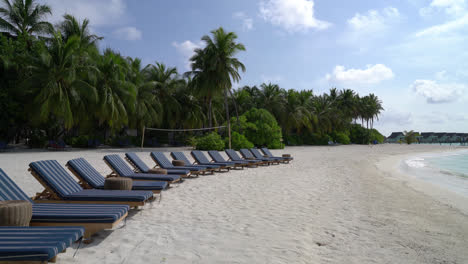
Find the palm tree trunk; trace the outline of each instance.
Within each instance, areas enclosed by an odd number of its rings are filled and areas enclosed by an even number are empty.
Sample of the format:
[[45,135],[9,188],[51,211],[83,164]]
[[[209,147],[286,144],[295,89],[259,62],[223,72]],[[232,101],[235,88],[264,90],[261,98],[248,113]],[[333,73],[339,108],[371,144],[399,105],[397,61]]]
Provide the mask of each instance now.
[[236,114],[237,124],[239,128],[240,133],[242,133],[242,128],[239,120],[239,116],[237,103],[232,93],[231,89],[228,89],[229,92],[232,99],[233,100]]
[[209,99],[209,103],[208,116],[209,127],[212,127],[212,99],[210,95]]
[[226,113],[227,126],[229,139],[229,149],[231,149],[231,128],[229,112],[228,104],[227,93],[227,87],[225,87],[224,92],[225,109]]

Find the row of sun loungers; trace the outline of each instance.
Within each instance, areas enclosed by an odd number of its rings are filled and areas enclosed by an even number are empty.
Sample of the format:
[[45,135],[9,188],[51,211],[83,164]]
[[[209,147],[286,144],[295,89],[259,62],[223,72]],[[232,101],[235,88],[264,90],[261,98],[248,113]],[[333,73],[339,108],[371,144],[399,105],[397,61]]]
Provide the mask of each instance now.
[[113,172],[107,177],[122,177],[132,179],[132,191],[116,190],[103,190],[107,178],[102,175],[87,161],[83,158],[74,159],[67,162],[66,166],[78,180],[78,182],[55,160],[38,161],[30,163],[29,171],[46,190],[37,194],[31,199],[12,181],[4,171],[0,168],[0,201],[10,201],[23,200],[32,204],[32,216],[29,227],[0,227],[0,264],[13,262],[34,263],[41,263],[54,262],[58,253],[65,251],[73,243],[83,238],[89,243],[91,236],[95,233],[105,229],[112,229],[127,217],[130,208],[142,206],[155,200],[154,195],[168,188],[170,184],[181,183],[184,178],[196,176],[207,173],[211,173],[262,165],[285,163],[289,162],[293,158],[274,157],[268,149],[263,149],[264,156],[257,149],[245,150],[240,151],[242,158],[233,150],[225,150],[229,160],[225,160],[218,151],[208,151],[211,161],[200,151],[192,151],[191,156],[195,161],[193,165],[182,152],[172,152],[171,157],[175,160],[185,161],[185,166],[174,166],[162,152],[151,152],[150,156],[160,168],[167,170],[167,174],[158,174],[146,164],[134,153],[125,153],[125,160],[117,155],[108,155],[104,157],[104,161]]

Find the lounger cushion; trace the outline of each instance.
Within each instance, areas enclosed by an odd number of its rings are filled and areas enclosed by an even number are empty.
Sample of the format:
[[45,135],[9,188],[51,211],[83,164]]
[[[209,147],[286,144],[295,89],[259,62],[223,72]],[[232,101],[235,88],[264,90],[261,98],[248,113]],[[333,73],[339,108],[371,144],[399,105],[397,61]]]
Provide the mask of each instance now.
[[31,222],[54,223],[113,223],[119,219],[127,213],[130,207],[126,205],[115,205],[71,204],[39,204],[33,204],[33,214]]
[[213,163],[209,161],[206,157],[201,151],[195,150],[196,151],[191,151],[191,153],[192,157],[196,160],[198,164],[205,165],[215,165],[219,166],[226,167],[232,166],[233,165],[227,162],[215,162]]
[[64,197],[64,200],[77,201],[105,201],[112,202],[116,201],[129,202],[143,202],[153,197],[153,193],[148,191],[130,191],[108,190],[101,190],[91,189],[89,190],[84,190],[67,195]]
[[268,156],[269,157],[276,158],[284,160],[289,161],[293,160],[293,157],[276,157],[272,154],[268,148],[261,148],[262,152]]
[[245,161],[249,163],[250,164],[254,163],[258,163],[260,161],[258,160],[245,160],[240,157],[236,152],[235,150],[231,149],[226,149],[225,151],[228,156],[229,156],[231,160],[236,161]]
[[256,157],[254,158],[261,159],[265,159],[269,161],[272,161],[277,162],[281,160],[282,160],[282,159],[275,157],[264,157],[260,152],[258,149],[252,148],[251,150],[250,148],[250,152]]
[[133,179],[142,180],[147,180],[168,181],[175,181],[181,178],[177,175],[157,174],[136,173],[131,170],[120,156],[116,155],[108,155],[103,158],[108,162],[108,163],[115,171],[119,176],[124,177],[128,177]]
[[50,160],[46,161],[30,162],[30,166],[53,191],[59,195],[61,199],[73,201],[107,201],[112,202],[116,201],[129,202],[143,202],[152,197],[154,193],[146,191],[125,191],[103,190],[84,190],[65,170],[56,160]]
[[[104,189],[105,177],[103,176],[83,158],[71,160],[67,163],[82,178],[95,189]],[[138,182],[134,181],[132,185],[133,185],[132,190],[164,190],[167,186],[167,182],[157,182],[153,181],[145,182]]]
[[0,201],[19,200],[23,200],[28,201],[32,203],[32,200],[17,186],[15,182],[13,182],[9,176],[0,168]]
[[91,164],[83,158],[77,158],[79,159],[74,159],[67,162],[68,165],[82,178],[92,187],[98,189],[100,189],[104,187],[105,179],[105,177],[100,174],[95,168],[91,166]]
[[133,174],[125,176],[131,178],[135,180],[139,180],[152,181],[150,180],[157,181],[168,181],[173,182],[171,181],[176,181],[180,180],[180,176],[174,175],[153,174],[145,173],[133,173]]
[[[191,163],[185,155],[181,152],[171,152],[171,156],[176,160],[183,160],[186,164],[190,164]],[[219,169],[220,167],[219,165],[211,164],[201,164],[199,165],[191,165],[188,167],[192,167],[206,169]]]
[[226,161],[221,155],[218,151],[208,151],[208,153],[212,159],[216,162],[224,162],[235,165],[248,164],[248,162],[246,161]]
[[67,172],[57,161],[53,160],[48,160],[44,161],[39,161],[30,163],[30,168],[34,170],[48,186],[56,192],[59,197],[64,198],[68,195],[78,192],[82,191],[83,189]]
[[151,152],[151,156],[158,164],[161,168],[169,169],[174,168],[186,170],[195,171],[202,171],[206,169],[207,168],[200,168],[188,166],[179,166],[175,167],[167,158],[163,153],[159,152]]
[[84,228],[80,227],[0,227],[0,261],[47,261],[55,257],[58,253],[62,252],[69,247],[76,241],[80,239],[84,234]]
[[144,173],[146,173],[151,169],[135,154],[137,153],[125,153],[126,157],[138,168],[138,170]]

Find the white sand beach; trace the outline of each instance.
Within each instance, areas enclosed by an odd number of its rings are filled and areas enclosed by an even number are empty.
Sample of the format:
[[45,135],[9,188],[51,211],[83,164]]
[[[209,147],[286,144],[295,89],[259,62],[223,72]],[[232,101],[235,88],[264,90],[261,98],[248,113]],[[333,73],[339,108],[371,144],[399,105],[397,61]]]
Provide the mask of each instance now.
[[[331,147],[290,147],[273,153],[290,153],[296,158],[291,164],[257,168],[215,174],[187,180],[183,183],[163,192],[162,201],[132,213],[124,227],[98,233],[93,244],[84,245],[73,258],[73,248],[59,255],[58,263],[123,263],[311,263],[468,263],[468,213],[462,205],[468,203],[467,199],[454,196],[439,189],[434,196],[430,186],[418,183],[395,170],[401,158],[416,153],[454,150],[454,146],[400,145],[354,146]],[[112,150],[0,153],[0,165],[30,196],[43,189],[27,171],[29,161],[56,159],[63,165],[71,158],[84,157],[104,175],[110,172],[101,158],[108,153],[118,153],[123,157],[125,150]],[[138,154],[148,164],[152,164],[148,149]]]

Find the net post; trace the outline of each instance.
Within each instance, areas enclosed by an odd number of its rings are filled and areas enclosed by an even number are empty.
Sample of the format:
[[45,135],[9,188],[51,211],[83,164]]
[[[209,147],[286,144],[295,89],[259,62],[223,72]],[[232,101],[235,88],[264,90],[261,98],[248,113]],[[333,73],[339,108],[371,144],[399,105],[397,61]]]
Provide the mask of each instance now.
[[228,123],[228,128],[229,142],[229,149],[232,149],[231,144],[231,125],[229,121]]
[[142,138],[141,145],[142,150],[144,146],[145,129],[145,126],[143,126]]

